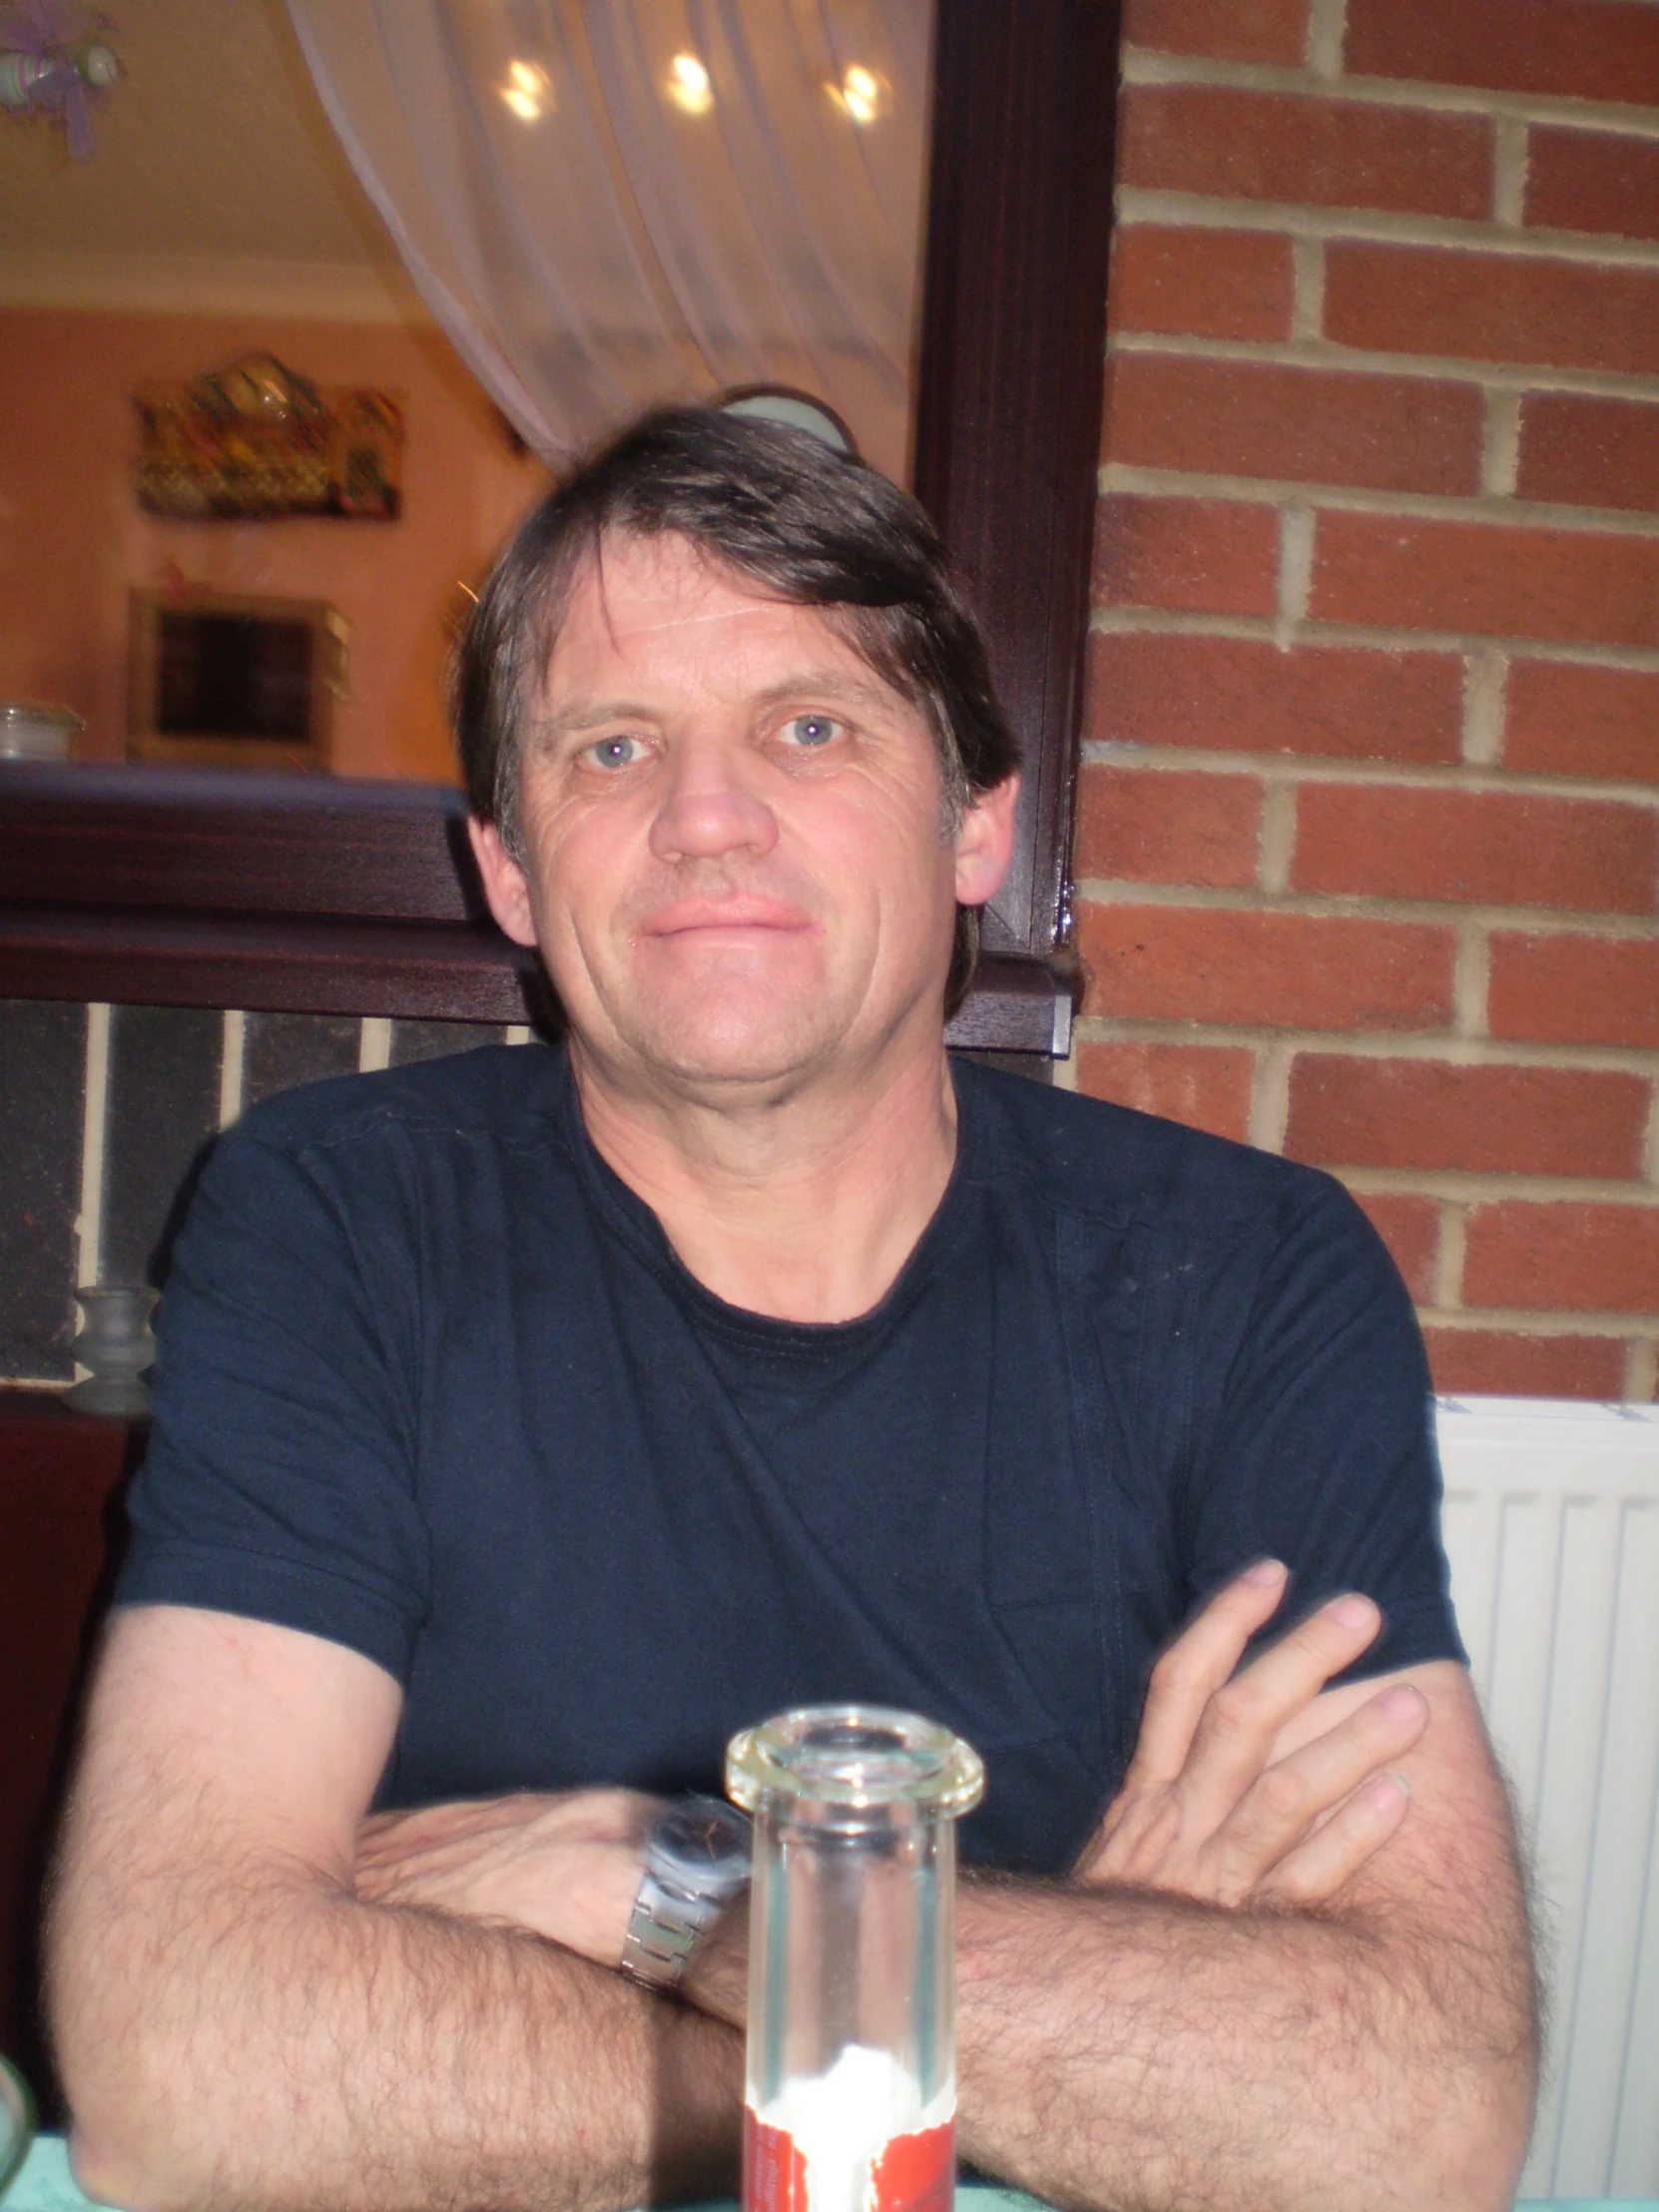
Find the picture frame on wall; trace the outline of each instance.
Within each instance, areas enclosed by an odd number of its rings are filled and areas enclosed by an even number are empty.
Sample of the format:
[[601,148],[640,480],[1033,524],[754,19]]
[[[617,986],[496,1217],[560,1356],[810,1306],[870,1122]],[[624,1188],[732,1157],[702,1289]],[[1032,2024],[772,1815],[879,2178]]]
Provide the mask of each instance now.
[[207,766],[327,772],[332,766],[333,704],[346,690],[349,627],[337,610],[324,601],[192,590],[136,590],[131,594],[129,755],[136,760]]

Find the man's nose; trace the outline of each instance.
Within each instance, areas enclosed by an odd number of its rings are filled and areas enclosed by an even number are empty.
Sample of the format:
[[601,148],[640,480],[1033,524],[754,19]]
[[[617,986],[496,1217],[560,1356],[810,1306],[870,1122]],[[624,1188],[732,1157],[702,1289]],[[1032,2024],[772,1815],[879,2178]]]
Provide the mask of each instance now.
[[666,861],[718,857],[740,849],[764,856],[778,840],[778,825],[771,809],[755,787],[755,765],[741,748],[710,738],[690,738],[677,748],[649,838],[652,855]]

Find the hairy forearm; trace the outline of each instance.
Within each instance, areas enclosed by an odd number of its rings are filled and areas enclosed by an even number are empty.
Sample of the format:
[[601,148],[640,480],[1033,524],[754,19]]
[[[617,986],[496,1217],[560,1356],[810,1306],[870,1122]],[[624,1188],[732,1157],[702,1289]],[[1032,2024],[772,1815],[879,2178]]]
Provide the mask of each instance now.
[[613,2207],[664,2194],[717,2194],[733,2186],[741,2089],[741,2042],[727,2026],[651,1994],[539,1937],[414,1909],[372,1906],[304,1871],[250,1867],[237,1880],[193,1878],[188,1867],[101,1869],[84,1855],[68,1866],[53,1938],[52,1999],[81,2179],[92,2193],[146,2212],[283,2212],[328,2203],[345,2212],[406,2212],[416,2206]]
[[967,1880],[958,1898],[958,2043],[961,2153],[976,2165],[1062,2204],[1151,2212],[1201,2205],[1225,2212],[1301,2207],[1372,2212],[1393,2205],[1476,2212],[1508,2206],[1530,2119],[1533,2061],[1532,1999],[1517,1899],[1502,1901],[1466,1935],[1411,1936],[1358,1910],[1345,1917],[1237,1912],[1142,1890]]

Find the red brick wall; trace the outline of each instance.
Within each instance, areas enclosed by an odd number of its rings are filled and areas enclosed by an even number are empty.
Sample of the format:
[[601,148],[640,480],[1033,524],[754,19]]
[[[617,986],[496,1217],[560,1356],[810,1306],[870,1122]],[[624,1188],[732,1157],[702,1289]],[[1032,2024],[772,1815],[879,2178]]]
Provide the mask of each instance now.
[[1659,1338],[1659,4],[1612,0],[1128,0],[1120,191],[1090,679],[1076,850],[1078,940],[1089,978],[1074,1077],[1081,1086],[1336,1169],[1375,1217],[1417,1300],[1441,1388],[1650,1399]]

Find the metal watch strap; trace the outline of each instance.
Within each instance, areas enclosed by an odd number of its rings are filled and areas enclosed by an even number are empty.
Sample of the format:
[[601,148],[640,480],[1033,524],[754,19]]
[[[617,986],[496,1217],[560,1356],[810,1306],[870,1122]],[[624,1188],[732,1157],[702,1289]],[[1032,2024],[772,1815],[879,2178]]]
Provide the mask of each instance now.
[[621,1958],[622,1971],[660,1991],[678,1987],[699,1938],[721,1911],[725,1901],[686,1898],[667,1890],[647,1867],[634,1905]]

